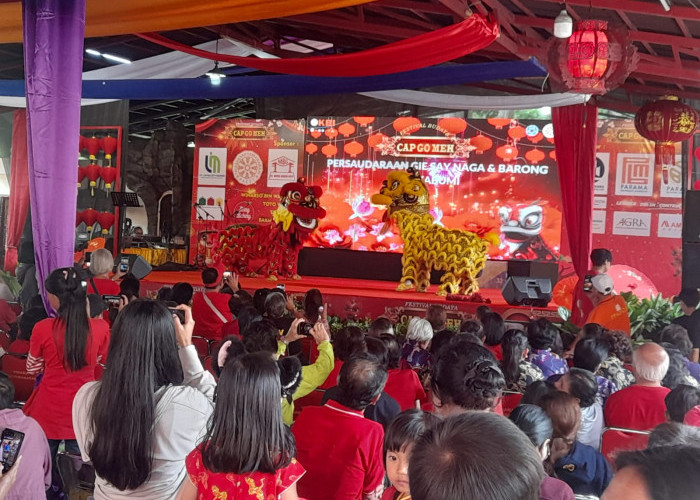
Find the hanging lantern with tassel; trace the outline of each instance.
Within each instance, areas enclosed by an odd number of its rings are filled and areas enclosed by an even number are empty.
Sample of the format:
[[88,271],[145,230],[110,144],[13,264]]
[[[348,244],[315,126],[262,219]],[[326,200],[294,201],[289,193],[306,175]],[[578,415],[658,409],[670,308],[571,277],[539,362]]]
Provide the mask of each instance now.
[[94,196],[94,189],[97,184],[97,181],[100,177],[100,166],[94,163],[85,166],[86,177],[90,180],[89,186],[91,187],[91,195]]
[[82,211],[81,214],[82,221],[86,224],[88,232],[91,231],[94,225],[97,221],[98,213],[95,209],[91,208]]
[[100,168],[100,175],[103,180],[105,184],[105,189],[108,190],[112,189],[112,187],[116,179],[117,175],[117,168],[111,166]]
[[85,147],[88,152],[90,160],[95,160],[97,155],[100,150],[100,140],[94,134],[93,136],[85,140]]
[[115,218],[114,214],[110,212],[100,212],[97,216],[97,222],[101,227],[103,236],[109,233],[111,228],[114,224]]
[[108,135],[100,140],[100,144],[102,149],[105,153],[105,157],[109,162],[109,166],[112,166],[112,162],[111,159],[113,154],[116,150],[117,144],[117,139],[108,134]]
[[78,188],[82,188],[82,182],[86,175],[85,167],[79,166],[78,167],[78,175],[77,184]]

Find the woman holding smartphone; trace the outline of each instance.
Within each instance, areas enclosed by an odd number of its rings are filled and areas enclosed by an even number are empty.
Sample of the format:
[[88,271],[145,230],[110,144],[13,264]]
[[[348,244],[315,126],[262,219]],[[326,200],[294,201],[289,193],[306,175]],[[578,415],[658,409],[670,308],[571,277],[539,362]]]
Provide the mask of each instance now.
[[185,458],[203,434],[213,407],[213,400],[216,384],[211,374],[203,369],[191,340],[194,326],[190,309],[186,306],[178,306],[185,314],[184,324],[161,303],[149,300],[137,300],[128,304],[119,314],[113,326],[108,362],[101,381],[87,384],[77,393],[73,407],[73,423],[84,461],[91,461],[96,471],[95,499],[164,500],[173,498],[185,477]]

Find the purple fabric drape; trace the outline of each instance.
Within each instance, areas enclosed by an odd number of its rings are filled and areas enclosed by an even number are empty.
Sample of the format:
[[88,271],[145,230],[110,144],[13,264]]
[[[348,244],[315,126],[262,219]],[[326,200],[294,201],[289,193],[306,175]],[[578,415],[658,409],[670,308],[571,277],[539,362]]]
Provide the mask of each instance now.
[[[583,280],[588,267],[589,256],[592,244],[592,215],[597,135],[597,106],[583,105],[566,106],[552,109],[552,118],[560,185],[562,195],[563,213],[569,239],[572,262],[579,279]],[[581,320],[580,312],[576,306],[578,299],[577,294],[583,291],[578,285],[574,294],[573,321],[578,324]]]
[[4,265],[5,270],[14,273],[17,266],[18,246],[22,235],[29,206],[29,178],[27,160],[27,133],[26,110],[16,110],[13,115],[13,122],[12,137],[10,193],[6,249]]
[[77,156],[79,144],[80,106],[86,0],[23,0],[24,57],[27,106],[28,160],[30,183],[30,201],[37,272],[37,276],[46,306],[48,306],[43,284],[46,277],[55,268],[73,266],[74,229],[77,195]]

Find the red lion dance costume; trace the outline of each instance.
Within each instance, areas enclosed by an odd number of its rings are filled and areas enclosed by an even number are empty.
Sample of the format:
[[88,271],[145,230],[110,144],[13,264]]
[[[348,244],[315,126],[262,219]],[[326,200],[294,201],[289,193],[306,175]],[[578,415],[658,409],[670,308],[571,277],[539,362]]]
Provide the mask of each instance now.
[[281,198],[280,205],[272,214],[274,222],[268,226],[240,225],[232,226],[219,233],[217,248],[220,260],[226,268],[250,276],[263,275],[273,280],[279,277],[298,279],[297,268],[298,255],[305,242],[318,225],[318,220],[326,217],[326,211],[318,204],[323,190],[318,186],[306,186],[304,178],[300,178],[297,182],[285,184],[281,189]]

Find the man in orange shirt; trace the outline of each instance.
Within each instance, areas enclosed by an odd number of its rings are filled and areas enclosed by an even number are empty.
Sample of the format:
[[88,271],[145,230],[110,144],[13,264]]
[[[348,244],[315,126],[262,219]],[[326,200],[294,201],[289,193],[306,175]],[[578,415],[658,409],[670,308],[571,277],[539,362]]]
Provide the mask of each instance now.
[[595,306],[587,318],[586,323],[597,323],[610,330],[620,330],[626,332],[629,336],[631,333],[631,328],[628,309],[624,298],[613,293],[613,280],[606,274],[599,274],[591,278],[591,290],[588,295]]
[[608,272],[612,264],[612,251],[602,248],[592,249],[590,259],[593,265],[585,274],[585,279],[580,279],[577,284],[574,293],[572,308],[572,322],[577,325],[582,326],[590,313],[594,307],[589,295],[590,287],[590,278],[599,274],[604,274]]

